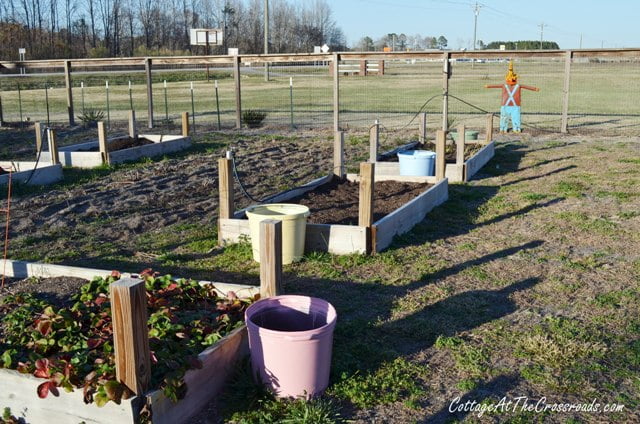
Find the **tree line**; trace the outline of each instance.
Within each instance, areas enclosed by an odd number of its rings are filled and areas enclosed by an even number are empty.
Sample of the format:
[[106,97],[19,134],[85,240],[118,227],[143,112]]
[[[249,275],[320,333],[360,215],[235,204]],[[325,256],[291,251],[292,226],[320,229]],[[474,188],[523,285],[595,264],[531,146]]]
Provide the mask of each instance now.
[[[1,0],[0,5],[0,60],[17,60],[18,48],[27,48],[27,59],[100,57],[194,54],[205,54],[204,46],[190,46],[190,28],[219,28],[224,30],[223,45],[211,47],[210,54],[226,54],[227,47],[237,47],[243,53],[264,53],[264,0]],[[314,46],[327,44],[334,50],[346,50],[346,40],[342,31],[333,18],[331,8],[326,0],[310,0],[298,4],[291,0],[278,0],[269,2],[269,53],[312,52]]]

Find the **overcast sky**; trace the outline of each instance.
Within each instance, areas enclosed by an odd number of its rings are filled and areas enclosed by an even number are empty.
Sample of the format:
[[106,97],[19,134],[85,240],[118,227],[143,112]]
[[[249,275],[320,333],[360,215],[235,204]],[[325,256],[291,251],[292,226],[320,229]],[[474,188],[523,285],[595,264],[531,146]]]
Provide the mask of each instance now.
[[[485,0],[480,3],[477,30],[477,39],[487,43],[494,41],[540,40],[540,24],[544,23],[543,40],[557,42],[562,49],[579,48],[582,38],[582,48],[601,48],[640,47],[640,0],[533,0],[529,1]],[[346,35],[349,45],[354,45],[366,34],[375,40],[389,33],[420,34],[424,36],[445,36],[449,42],[449,49],[470,48],[473,41],[474,17],[474,1],[453,0],[328,0],[333,12],[333,16]]]

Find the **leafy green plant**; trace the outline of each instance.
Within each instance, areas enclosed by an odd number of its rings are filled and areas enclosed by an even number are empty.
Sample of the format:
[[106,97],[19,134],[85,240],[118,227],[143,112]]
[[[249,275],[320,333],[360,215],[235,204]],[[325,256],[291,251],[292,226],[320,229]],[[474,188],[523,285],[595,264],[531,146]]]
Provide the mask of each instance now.
[[249,109],[242,112],[242,117],[243,123],[250,128],[257,128],[261,126],[263,121],[267,116],[266,112],[261,112],[263,111]]
[[[45,380],[37,388],[38,397],[44,398],[51,394],[58,397],[60,388],[68,391],[83,388],[85,402],[102,406],[111,400],[117,403],[133,394],[116,380],[109,285],[121,276],[116,272],[107,278],[97,278],[82,286],[78,294],[72,297],[73,306],[59,308],[29,293],[6,296],[0,306],[0,315],[4,316],[0,330],[0,367],[15,369]],[[183,377],[188,369],[202,367],[196,356],[207,346],[211,345],[242,324],[244,311],[253,299],[240,299],[232,292],[221,298],[213,285],[202,285],[192,280],[174,280],[169,276],[159,276],[150,270],[145,270],[139,276],[144,279],[147,292],[149,339],[152,363],[151,388],[161,388],[167,397],[176,401],[186,393]]]
[[84,126],[95,127],[99,121],[101,121],[104,119],[105,113],[103,110],[90,108],[85,110],[82,114],[76,117],[82,122]]

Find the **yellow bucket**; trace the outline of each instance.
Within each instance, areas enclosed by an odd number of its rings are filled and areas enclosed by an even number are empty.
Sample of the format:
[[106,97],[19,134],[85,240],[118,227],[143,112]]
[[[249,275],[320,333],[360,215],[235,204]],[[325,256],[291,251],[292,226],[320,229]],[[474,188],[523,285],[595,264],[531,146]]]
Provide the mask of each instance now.
[[247,209],[246,214],[249,220],[250,232],[254,261],[260,262],[260,256],[259,227],[262,220],[273,219],[282,221],[282,264],[289,264],[302,258],[304,251],[306,228],[306,220],[310,213],[309,208],[305,206],[296,204],[268,204],[253,206]]

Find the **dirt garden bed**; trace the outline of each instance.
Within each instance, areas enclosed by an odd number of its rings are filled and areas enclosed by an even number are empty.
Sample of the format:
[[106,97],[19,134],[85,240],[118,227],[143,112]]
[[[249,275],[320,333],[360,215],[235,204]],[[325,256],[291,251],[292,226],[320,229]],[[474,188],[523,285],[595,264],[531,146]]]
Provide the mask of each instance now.
[[[125,137],[116,138],[108,141],[108,150],[111,152],[121,150],[153,144],[155,142],[141,136],[136,138],[128,136],[123,136]],[[99,151],[99,147],[95,146],[88,150],[94,152]]]

